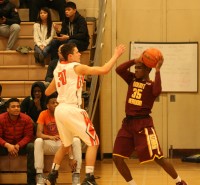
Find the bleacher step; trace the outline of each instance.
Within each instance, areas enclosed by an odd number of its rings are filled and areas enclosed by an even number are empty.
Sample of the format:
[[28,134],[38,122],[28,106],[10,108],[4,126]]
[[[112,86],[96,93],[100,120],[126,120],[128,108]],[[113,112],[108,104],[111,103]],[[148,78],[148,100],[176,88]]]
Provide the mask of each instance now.
[[17,81],[8,81],[4,80],[6,81],[0,81],[0,85],[1,84],[3,89],[2,93],[2,97],[25,97],[30,95],[31,91],[31,88],[32,84],[36,81],[23,81],[25,80]]
[[1,66],[0,69],[0,81],[13,80],[13,81],[18,80],[35,80],[35,81],[39,80],[44,79],[46,74],[46,70],[47,66],[45,67],[33,65],[18,65],[14,66],[15,65],[11,66]]
[[[34,51],[32,50],[28,52],[30,53],[26,54],[22,54],[14,50],[6,51],[6,50],[4,51],[0,51],[0,69],[2,65],[3,66],[21,65],[37,65],[35,64]],[[90,65],[91,50],[87,50],[82,52],[81,53],[81,63],[86,65]],[[46,61],[46,64],[48,64],[50,60],[50,56]]]

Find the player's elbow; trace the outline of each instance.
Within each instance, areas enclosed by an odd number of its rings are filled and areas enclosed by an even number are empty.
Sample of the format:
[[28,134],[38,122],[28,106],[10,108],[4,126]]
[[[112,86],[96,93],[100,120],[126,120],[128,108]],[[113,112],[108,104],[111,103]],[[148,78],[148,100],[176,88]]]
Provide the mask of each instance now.
[[102,75],[108,74],[110,70],[106,69],[102,70]]
[[106,74],[111,70],[107,70],[109,69],[98,67],[100,68],[96,68],[91,71],[91,74],[94,75],[102,75]]
[[110,71],[104,71],[100,74],[103,75],[109,74],[107,73]]
[[104,75],[108,73],[109,71],[101,69],[102,70],[95,71],[94,73],[94,70],[92,74],[95,75]]

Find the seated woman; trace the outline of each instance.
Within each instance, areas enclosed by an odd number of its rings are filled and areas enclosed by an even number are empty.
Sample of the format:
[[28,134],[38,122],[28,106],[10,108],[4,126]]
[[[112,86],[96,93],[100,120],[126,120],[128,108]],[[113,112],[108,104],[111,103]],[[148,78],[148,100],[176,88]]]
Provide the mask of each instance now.
[[34,53],[35,61],[43,66],[45,65],[45,59],[48,55],[50,52],[50,44],[52,40],[55,33],[52,22],[51,15],[49,8],[45,7],[44,7],[40,9],[40,10],[37,21],[34,25],[34,44],[35,42]]

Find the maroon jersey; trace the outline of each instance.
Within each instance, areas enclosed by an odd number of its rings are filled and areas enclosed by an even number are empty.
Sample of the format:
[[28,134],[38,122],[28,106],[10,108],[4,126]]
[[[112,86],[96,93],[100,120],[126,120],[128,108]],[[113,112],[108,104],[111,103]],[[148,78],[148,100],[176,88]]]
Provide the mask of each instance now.
[[153,106],[153,104],[156,98],[161,92],[161,83],[160,72],[156,72],[155,79],[155,81],[148,81],[141,79],[136,79],[135,74],[131,72],[130,72],[129,68],[133,65],[135,64],[133,59],[122,64],[116,68],[116,70],[117,74],[121,76],[126,82],[128,85],[128,90],[126,100],[126,105],[125,107],[126,115],[135,116],[147,115],[151,113],[151,110]]

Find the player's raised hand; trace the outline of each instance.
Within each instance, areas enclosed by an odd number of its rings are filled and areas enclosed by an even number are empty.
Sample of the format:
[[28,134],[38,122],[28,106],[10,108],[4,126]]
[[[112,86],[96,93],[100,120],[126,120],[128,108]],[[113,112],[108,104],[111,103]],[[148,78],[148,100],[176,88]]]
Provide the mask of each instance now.
[[125,45],[122,44],[118,45],[115,49],[115,53],[114,53],[117,57],[117,58],[121,56],[125,51],[126,49]]
[[157,63],[156,68],[155,66],[156,71],[159,71],[164,61],[164,59],[162,55],[161,54],[160,59]]

